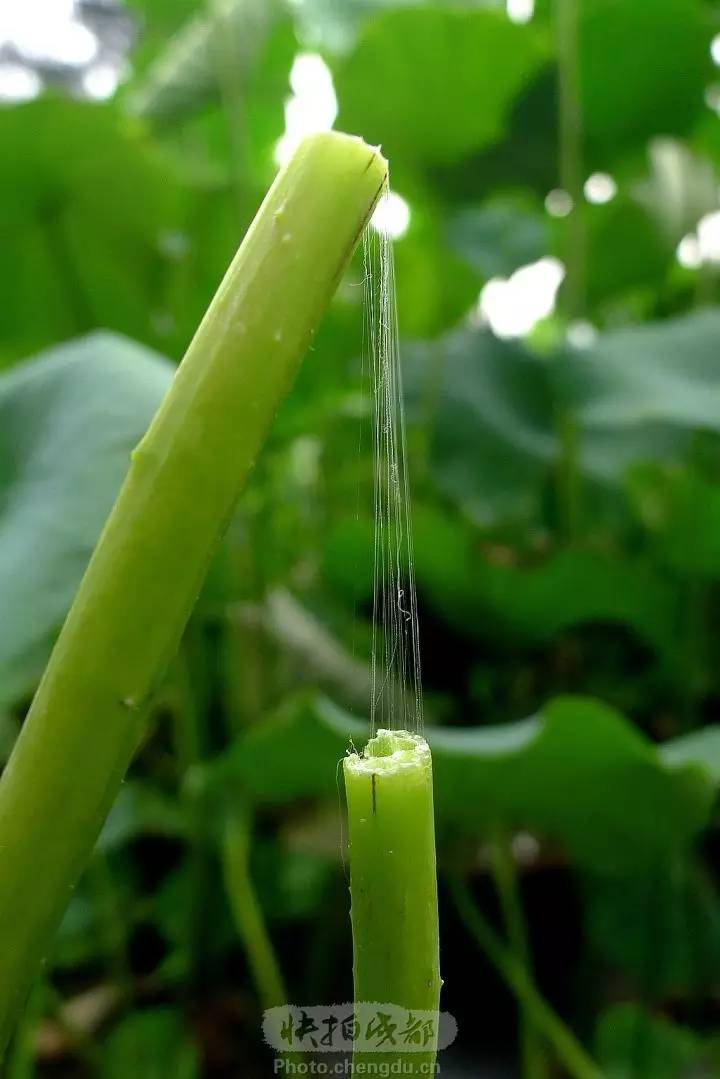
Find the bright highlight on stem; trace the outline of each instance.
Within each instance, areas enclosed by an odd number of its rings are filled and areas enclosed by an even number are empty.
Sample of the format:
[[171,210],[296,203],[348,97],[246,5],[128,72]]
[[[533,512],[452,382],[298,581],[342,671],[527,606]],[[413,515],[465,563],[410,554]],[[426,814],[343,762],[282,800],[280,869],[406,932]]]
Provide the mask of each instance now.
[[0,1046],[1,1050],[141,736],[148,706],[178,643],[214,550],[274,416],[384,185],[388,168],[380,153],[355,137],[326,132],[306,140],[276,180],[246,236],[188,350],[166,398],[133,456],[131,468],[88,568],[0,784]]
[[[440,990],[438,917],[431,753],[427,742],[418,734],[380,729],[368,743],[363,755],[351,754],[343,761],[348,811],[354,965],[355,1002],[391,1003],[403,1008],[438,1012]],[[393,1063],[400,1058],[415,1069],[401,1074],[429,1074],[436,1055],[434,1044],[425,1052],[355,1054],[354,1063]]]

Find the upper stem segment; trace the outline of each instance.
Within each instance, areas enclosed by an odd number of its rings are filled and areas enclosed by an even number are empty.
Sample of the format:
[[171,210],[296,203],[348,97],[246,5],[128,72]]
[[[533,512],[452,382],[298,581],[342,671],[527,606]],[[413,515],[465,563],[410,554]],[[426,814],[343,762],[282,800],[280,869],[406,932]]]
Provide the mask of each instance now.
[[190,346],[166,398],[132,458],[130,470],[88,568],[0,785],[0,1048],[4,1041],[140,738],[148,705],[178,642],[217,543],[277,410],[384,184],[387,164],[377,151],[355,138],[331,132],[307,139],[276,180],[246,236]]

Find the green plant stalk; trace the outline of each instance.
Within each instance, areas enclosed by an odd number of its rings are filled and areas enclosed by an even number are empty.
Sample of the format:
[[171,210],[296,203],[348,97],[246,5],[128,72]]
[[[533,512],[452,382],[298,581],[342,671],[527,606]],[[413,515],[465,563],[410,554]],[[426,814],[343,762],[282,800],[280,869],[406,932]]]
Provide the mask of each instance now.
[[[586,229],[584,212],[583,169],[582,99],[579,42],[579,0],[554,0],[558,64],[559,177],[561,186],[572,198],[572,208],[564,223],[563,245],[566,277],[562,293],[566,315],[571,320],[582,319],[586,306]],[[557,409],[557,428],[560,445],[557,485],[559,515],[565,540],[575,540],[582,526],[582,497],[580,467],[580,435],[577,418],[568,406]]]
[[[431,755],[424,738],[404,731],[380,731],[369,742],[362,756],[353,753],[343,761],[347,801],[355,998],[357,1003],[389,1003],[405,1009],[438,1012],[440,991],[438,912]],[[393,1064],[401,1060],[414,1069],[403,1074],[431,1074],[436,1055],[436,1038],[423,1052],[355,1052],[354,1065],[374,1063]]]
[[142,734],[148,707],[176,648],[213,553],[278,408],[386,180],[387,166],[379,152],[349,135],[326,133],[307,138],[275,181],[203,319],[165,399],[133,456],[130,470],[89,565],[0,784],[0,1047],[4,1043]]
[[576,1079],[604,1079],[603,1074],[573,1033],[553,1010],[538,990],[529,971],[503,943],[479,911],[466,882],[458,877],[450,877],[449,884],[451,893],[461,919],[484,953],[494,965],[503,979],[533,1019],[537,1030],[541,1030],[568,1074]]
[[[491,870],[498,895],[510,948],[520,965],[532,976],[532,962],[526,922],[519,890],[516,867],[508,837],[504,829],[497,828],[489,844]],[[544,1079],[547,1073],[542,1043],[531,1011],[521,999],[519,1023],[523,1068],[523,1075],[528,1079]]]
[[[208,821],[209,815],[203,786],[191,781],[192,771],[201,766],[204,756],[202,716],[207,707],[207,694],[198,689],[206,680],[202,652],[202,632],[192,618],[186,630],[176,660],[172,667],[174,754],[176,758],[179,782],[179,800],[183,810],[187,831],[187,858],[188,906],[185,924],[185,945],[187,968],[184,989],[190,993],[202,990],[207,950],[205,946],[208,895],[211,886],[208,873],[209,853]],[[198,662],[198,652],[202,657]]]
[[555,17],[558,63],[559,174],[561,187],[572,197],[572,208],[565,221],[564,252],[566,267],[566,279],[564,289],[567,313],[570,318],[582,318],[586,303],[586,233],[583,209],[584,200],[583,151],[583,121],[579,34],[579,0],[555,0]]
[[40,981],[34,988],[21,1022],[17,1026],[13,1042],[8,1055],[7,1070],[3,1073],[7,1079],[34,1079],[37,1073],[36,1062],[36,1044],[39,1025],[43,1017],[45,998],[45,985]]
[[223,871],[226,889],[237,931],[244,947],[259,1000],[263,1010],[288,1004],[288,997],[280,968],[271,942],[250,873],[250,849],[252,830],[252,815],[250,810],[238,803],[225,824],[222,848]]

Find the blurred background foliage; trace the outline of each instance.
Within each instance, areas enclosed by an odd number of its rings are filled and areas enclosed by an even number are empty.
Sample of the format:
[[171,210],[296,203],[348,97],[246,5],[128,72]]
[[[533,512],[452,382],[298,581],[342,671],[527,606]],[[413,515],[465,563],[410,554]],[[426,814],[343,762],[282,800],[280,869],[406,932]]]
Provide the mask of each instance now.
[[[373,223],[393,236],[405,386],[427,712],[436,759],[445,1007],[459,1018],[459,1041],[442,1059],[445,1076],[584,1075],[666,1079],[720,1075],[720,843],[715,799],[720,778],[720,169],[720,4],[707,0],[447,0],[5,0],[0,17],[0,749],[6,756],[129,458],[274,173],[303,132],[335,125],[381,145],[391,163],[391,196]],[[273,1068],[258,1031],[262,1006],[286,999],[311,1004],[350,998],[351,950],[335,764],[368,715],[372,579],[372,453],[363,347],[363,266],[359,258],[342,283],[215,562],[137,758],[70,907],[16,1037],[7,1076],[266,1076]],[[469,962],[470,930],[483,946]]]

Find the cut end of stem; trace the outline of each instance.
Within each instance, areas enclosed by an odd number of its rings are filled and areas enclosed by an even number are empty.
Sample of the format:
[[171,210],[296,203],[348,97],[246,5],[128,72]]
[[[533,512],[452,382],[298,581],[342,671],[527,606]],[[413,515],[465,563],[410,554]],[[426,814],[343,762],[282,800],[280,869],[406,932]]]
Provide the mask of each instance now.
[[427,742],[422,736],[403,730],[395,730],[379,729],[374,737],[369,740],[362,754],[355,753],[349,754],[344,763],[346,771],[356,775],[383,775],[405,772],[416,769],[428,769],[431,763],[431,752]]
[[335,145],[343,155],[350,155],[354,149],[360,157],[366,159],[367,169],[376,168],[383,174],[388,174],[388,161],[381,152],[381,146],[371,146],[360,136],[334,130],[329,131],[317,132],[305,137],[302,144],[319,144],[323,143],[328,146]]
[[365,142],[361,137],[334,130],[314,133],[305,137],[295,153],[300,156],[307,154],[315,155],[319,153],[330,158],[341,159],[348,171],[366,173],[368,177],[374,179],[380,188],[387,180],[389,169],[388,161],[381,152],[381,146],[374,147]]

